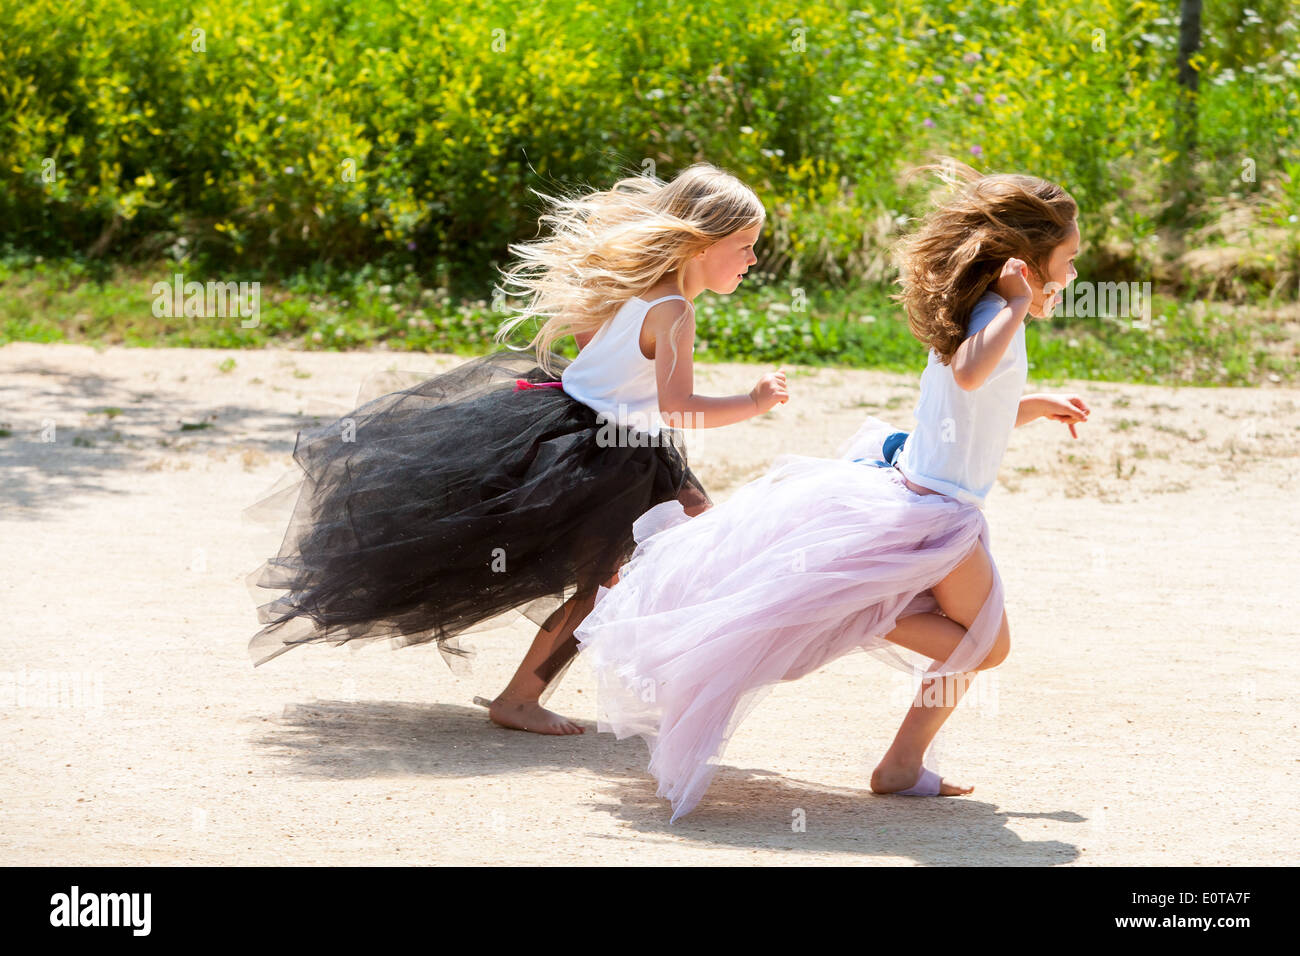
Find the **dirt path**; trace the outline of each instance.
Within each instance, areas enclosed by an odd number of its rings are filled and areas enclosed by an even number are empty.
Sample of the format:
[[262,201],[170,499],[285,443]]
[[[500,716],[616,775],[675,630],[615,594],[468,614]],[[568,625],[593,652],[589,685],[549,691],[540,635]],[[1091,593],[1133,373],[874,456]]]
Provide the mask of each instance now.
[[[254,671],[244,649],[257,623],[243,577],[276,549],[277,534],[241,521],[240,512],[284,474],[298,426],[348,411],[365,376],[388,367],[433,373],[459,360],[419,355],[157,350],[16,344],[0,349],[0,577],[10,625],[0,638],[7,673],[0,674],[0,864],[732,863],[1293,864],[1300,862],[1295,707],[1300,390],[1200,390],[1071,383],[1095,411],[1078,440],[1050,421],[1016,431],[987,510],[1012,622],[1013,650],[1005,666],[985,674],[950,723],[937,758],[943,774],[977,787],[970,797],[942,801],[872,796],[866,778],[899,722],[908,696],[906,677],[858,654],[768,696],[734,737],[717,780],[696,812],[674,826],[645,769],[645,745],[595,734],[593,684],[580,659],[550,705],[587,725],[585,736],[547,739],[495,728],[471,699],[503,687],[533,631],[519,619],[466,639],[479,652],[470,677],[454,677],[433,648],[301,648]],[[917,381],[875,372],[796,370],[790,404],[763,420],[690,435],[691,463],[719,501],[782,452],[833,455],[867,412],[909,428]],[[703,366],[703,392],[747,391],[760,367]]]

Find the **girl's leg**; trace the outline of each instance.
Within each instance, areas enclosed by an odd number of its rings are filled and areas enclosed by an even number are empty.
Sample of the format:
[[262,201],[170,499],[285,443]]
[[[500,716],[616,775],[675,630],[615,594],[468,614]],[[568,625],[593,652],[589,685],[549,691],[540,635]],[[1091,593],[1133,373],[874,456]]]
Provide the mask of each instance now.
[[[574,642],[573,632],[594,606],[595,594],[581,599],[571,598],[557,613],[558,623],[553,630],[541,628],[510,682],[489,707],[489,718],[501,726],[543,734],[563,735],[584,733],[584,727],[541,706],[540,697],[553,675],[547,669],[554,670],[557,660],[560,666],[572,658],[557,654],[567,643]],[[618,578],[616,574],[606,585],[612,587]]]
[[[871,787],[875,793],[888,793],[909,788],[916,783],[920,775],[924,753],[957,705],[977,671],[995,666],[1004,660],[1009,650],[1009,626],[1004,612],[999,633],[991,652],[974,672],[924,680],[888,751],[872,774]],[[993,570],[991,561],[982,543],[978,543],[969,557],[932,590],[944,614],[918,614],[899,620],[897,628],[885,638],[933,658],[931,669],[936,669],[954,650],[977,615],[992,588]],[[974,789],[941,782],[940,795],[960,795],[969,793]]]
[[[573,633],[594,606],[595,598],[593,594],[583,599],[571,598],[557,613],[558,629],[541,628],[510,682],[489,707],[489,718],[501,726],[543,734],[564,735],[584,733],[584,727],[541,706],[540,697],[556,671],[575,656],[578,648]],[[688,485],[682,489],[680,497],[686,514],[692,518],[712,506]],[[604,586],[612,588],[617,583],[619,576],[617,571]]]

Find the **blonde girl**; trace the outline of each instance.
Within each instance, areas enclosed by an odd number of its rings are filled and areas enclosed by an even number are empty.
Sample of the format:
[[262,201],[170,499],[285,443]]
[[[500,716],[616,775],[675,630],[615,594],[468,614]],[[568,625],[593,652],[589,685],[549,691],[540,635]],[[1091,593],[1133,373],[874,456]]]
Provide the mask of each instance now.
[[[572,632],[634,548],[633,523],[653,506],[672,500],[688,516],[709,508],[709,497],[688,466],[679,428],[723,426],[763,414],[789,398],[783,371],[765,374],[748,394],[714,398],[696,394],[693,377],[694,299],[705,291],[729,295],[752,264],[766,212],[754,192],[725,171],[699,163],[667,183],[646,177],[625,178],[606,190],[552,201],[543,238],[511,247],[517,260],[504,274],[503,291],[524,299],[519,315],[502,325],[499,342],[525,322],[539,325],[527,351],[506,348],[364,405],[330,425],[300,432],[294,456],[302,470],[293,517],[280,552],[250,576],[249,585],[288,592],[258,609],[263,626],[248,647],[256,665],[307,642],[345,643],[390,638],[403,645],[436,641],[450,663],[463,653],[455,636],[513,609],[541,625],[514,678],[489,706],[490,718],[503,726],[546,734],[582,733],[581,726],[541,706],[578,648]],[[552,353],[551,346],[566,335],[575,335],[581,350],[572,363]]]

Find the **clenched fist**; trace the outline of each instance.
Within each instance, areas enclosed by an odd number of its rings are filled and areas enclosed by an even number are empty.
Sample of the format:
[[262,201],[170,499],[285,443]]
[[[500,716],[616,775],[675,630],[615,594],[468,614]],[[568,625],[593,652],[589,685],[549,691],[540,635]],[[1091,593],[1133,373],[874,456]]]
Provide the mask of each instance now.
[[762,376],[749,394],[750,398],[754,401],[760,413],[767,412],[778,404],[783,404],[790,398],[783,366],[775,372],[768,373]]

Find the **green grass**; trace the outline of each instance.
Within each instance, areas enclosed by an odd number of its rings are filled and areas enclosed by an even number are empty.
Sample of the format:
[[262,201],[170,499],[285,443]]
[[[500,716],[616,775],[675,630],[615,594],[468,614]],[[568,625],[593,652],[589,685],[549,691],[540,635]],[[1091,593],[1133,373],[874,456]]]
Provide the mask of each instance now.
[[[413,273],[364,269],[351,276],[303,277],[261,286],[259,323],[245,330],[240,318],[154,317],[152,285],[181,271],[189,281],[203,278],[177,263],[161,263],[150,269],[118,266],[97,282],[82,262],[11,260],[0,264],[0,344],[19,341],[215,348],[258,348],[270,344],[307,350],[333,351],[376,348],[475,355],[494,349],[493,333],[506,316],[485,300],[452,300],[444,291],[423,286]],[[1154,384],[1241,385],[1300,381],[1295,327],[1257,319],[1264,311],[1181,301],[1156,295],[1149,329],[1138,329],[1121,317],[1063,318],[1030,323],[1026,332],[1032,379],[1080,379]],[[706,294],[697,300],[696,360],[826,365],[920,373],[927,359],[885,286],[864,285],[842,289],[802,287],[754,273],[743,289],[728,297]],[[218,368],[227,373],[237,364],[227,357]],[[572,338],[559,351],[575,355]]]

